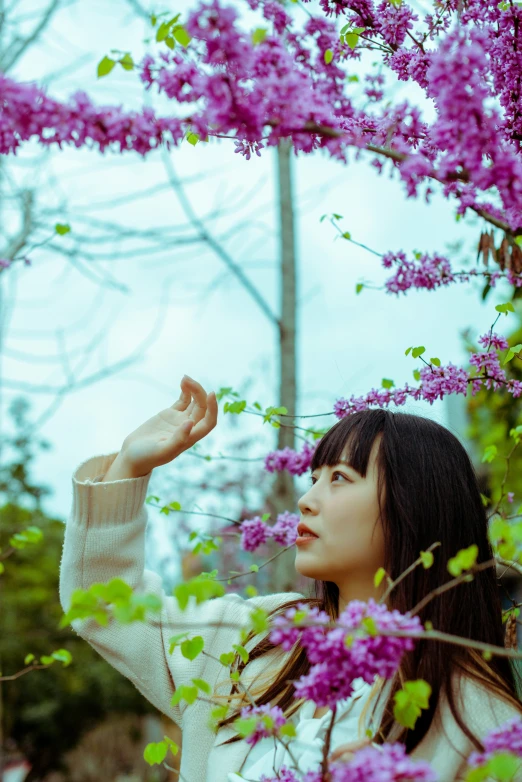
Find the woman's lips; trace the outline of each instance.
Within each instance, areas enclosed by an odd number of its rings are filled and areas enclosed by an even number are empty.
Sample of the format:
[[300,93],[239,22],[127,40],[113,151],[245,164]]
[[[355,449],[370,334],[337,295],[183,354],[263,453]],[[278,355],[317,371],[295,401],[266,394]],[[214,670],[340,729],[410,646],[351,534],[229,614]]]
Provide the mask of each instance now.
[[315,540],[319,537],[311,533],[306,532],[296,538],[296,546],[306,545]]

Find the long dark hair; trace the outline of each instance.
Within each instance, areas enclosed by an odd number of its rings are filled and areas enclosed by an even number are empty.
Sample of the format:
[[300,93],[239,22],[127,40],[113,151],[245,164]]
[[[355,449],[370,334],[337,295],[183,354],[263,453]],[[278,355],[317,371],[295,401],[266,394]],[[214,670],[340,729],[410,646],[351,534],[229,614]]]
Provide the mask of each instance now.
[[[386,600],[390,607],[406,614],[426,595],[452,578],[447,569],[447,561],[460,550],[476,544],[478,548],[477,563],[493,559],[493,552],[488,537],[488,521],[474,468],[464,447],[448,429],[429,419],[415,415],[376,409],[357,412],[340,420],[319,440],[310,469],[336,465],[344,455],[359,474],[365,478],[373,443],[381,435],[377,456],[379,501],[385,542],[385,571],[394,580],[434,542],[439,541],[431,568],[417,567],[397,585]],[[375,742],[401,741],[409,754],[418,745],[430,728],[441,694],[445,695],[455,720],[479,751],[484,751],[483,745],[463,721],[455,697],[453,675],[458,672],[469,676],[521,712],[519,672],[507,657],[494,656],[487,663],[480,653],[460,645],[425,640],[417,641],[414,650],[405,654],[390,687]],[[494,566],[476,573],[472,581],[462,583],[432,599],[418,614],[422,622],[431,621],[435,630],[498,646],[504,646],[504,627],[496,570]],[[310,666],[304,649],[297,643],[284,666],[255,700],[257,705],[278,704],[289,717],[303,701],[295,701],[293,682],[308,671]],[[405,680],[425,679],[432,687],[429,707],[417,720],[413,730],[399,724],[393,717],[394,695]],[[331,581],[315,581],[315,597],[301,601],[320,606],[335,620],[338,616],[338,587]],[[272,651],[275,647],[266,636],[251,651],[250,660]],[[290,601],[272,613],[281,613],[300,601]],[[238,710],[220,722],[220,726],[228,724],[238,715]],[[237,660],[236,669],[242,671],[245,665]]]

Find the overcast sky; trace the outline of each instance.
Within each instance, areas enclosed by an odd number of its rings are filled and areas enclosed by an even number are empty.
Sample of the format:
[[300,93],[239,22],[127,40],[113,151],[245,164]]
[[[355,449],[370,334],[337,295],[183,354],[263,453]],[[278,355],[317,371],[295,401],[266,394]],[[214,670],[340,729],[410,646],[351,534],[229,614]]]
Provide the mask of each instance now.
[[[74,264],[56,251],[34,250],[31,267],[16,266],[0,276],[10,306],[2,362],[2,426],[8,426],[6,409],[18,392],[17,382],[60,388],[67,378],[62,362],[50,360],[65,349],[74,357],[70,363],[78,381],[130,355],[153,333],[140,363],[64,396],[54,415],[38,431],[53,447],[37,457],[33,478],[52,487],[54,494],[45,501],[45,511],[65,519],[71,507],[71,476],[78,464],[90,456],[118,451],[125,436],[150,416],[177,400],[182,374],[192,375],[209,390],[228,385],[241,392],[248,382],[247,400],[266,406],[277,403],[276,334],[273,325],[216,256],[200,246],[174,246],[166,239],[160,252],[136,252],[144,243],[127,243],[125,256],[114,261],[103,257],[120,249],[115,239],[88,250],[101,255],[88,263]],[[430,205],[406,199],[400,182],[377,174],[368,157],[346,167],[320,153],[294,158],[298,260],[298,415],[329,411],[338,397],[364,393],[391,377],[397,386],[413,381],[412,372],[419,363],[403,354],[408,345],[426,345],[428,355],[458,364],[466,358],[460,332],[470,326],[475,337],[487,330],[495,318],[494,305],[507,299],[502,287],[483,304],[479,285],[455,285],[439,292],[411,292],[398,298],[372,289],[355,296],[355,284],[363,279],[382,286],[386,274],[376,257],[346,241],[335,241],[335,229],[320,216],[334,211],[344,216],[341,225],[354,239],[375,249],[447,251],[450,243],[465,240],[463,256],[473,260],[480,227],[471,220],[456,224],[454,205],[435,195]],[[40,183],[37,195],[40,207],[61,206],[54,218],[48,215],[50,232],[57,218],[71,223],[71,235],[61,240],[66,248],[94,230],[87,220],[96,219],[141,229],[184,225],[187,220],[173,192],[167,189],[129,204],[111,204],[127,194],[168,182],[161,154],[139,156],[70,149],[52,151],[45,161],[35,145],[27,145],[7,166],[11,179],[28,188]],[[178,176],[197,179],[186,191],[199,217],[229,205],[234,212],[212,222],[212,230],[220,238],[241,221],[243,229],[222,242],[232,257],[241,264],[275,313],[279,306],[276,167],[273,149],[248,161],[234,153],[233,142],[215,141],[209,144],[183,145],[169,155]],[[138,109],[146,103],[168,112],[168,104],[143,91],[136,74],[116,68],[108,78],[96,80],[96,64],[112,48],[132,51],[136,59],[145,51],[146,24],[131,13],[127,2],[80,1],[56,14],[52,24],[10,75],[44,84],[48,75],[66,69],[48,88],[51,95],[64,99],[81,87],[98,102]],[[204,442],[205,453],[230,453],[236,439],[248,432],[257,438],[251,456],[260,457],[276,444],[276,432],[251,416],[242,416],[234,429],[221,412],[217,428]],[[446,404],[416,404],[402,408],[450,424]],[[154,471],[153,481],[193,469],[196,460],[184,455],[176,466]],[[52,404],[55,393],[33,393],[31,417],[36,420]],[[4,203],[3,222],[11,232],[16,229],[16,214]],[[198,475],[213,471],[213,464],[197,462]],[[98,346],[80,357],[95,336],[101,335]],[[36,4],[25,0],[28,25]],[[319,421],[335,423],[334,416]]]

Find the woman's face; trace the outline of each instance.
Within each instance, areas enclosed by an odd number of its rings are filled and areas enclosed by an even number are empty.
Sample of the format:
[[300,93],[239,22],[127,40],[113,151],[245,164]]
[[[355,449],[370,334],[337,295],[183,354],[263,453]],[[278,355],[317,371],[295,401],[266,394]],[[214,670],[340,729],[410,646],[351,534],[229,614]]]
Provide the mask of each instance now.
[[352,468],[342,463],[330,467],[325,465],[311,474],[313,484],[298,502],[302,522],[318,536],[297,547],[295,565],[297,571],[307,577],[336,583],[339,588],[342,604],[354,599],[366,600],[370,597],[378,597],[382,592],[382,588],[376,589],[373,584],[374,573],[384,564],[384,538],[380,517],[377,489],[378,472],[376,458],[381,437],[377,437],[372,450],[366,476],[362,477]]

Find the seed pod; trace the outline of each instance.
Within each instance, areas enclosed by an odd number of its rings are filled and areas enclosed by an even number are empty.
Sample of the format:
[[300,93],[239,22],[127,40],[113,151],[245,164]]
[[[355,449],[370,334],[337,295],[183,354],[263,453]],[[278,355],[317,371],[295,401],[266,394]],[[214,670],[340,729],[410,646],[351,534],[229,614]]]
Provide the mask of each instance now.
[[505,636],[505,647],[512,649],[518,649],[517,632],[517,622],[516,617],[514,613],[510,613],[509,617],[506,623]]

